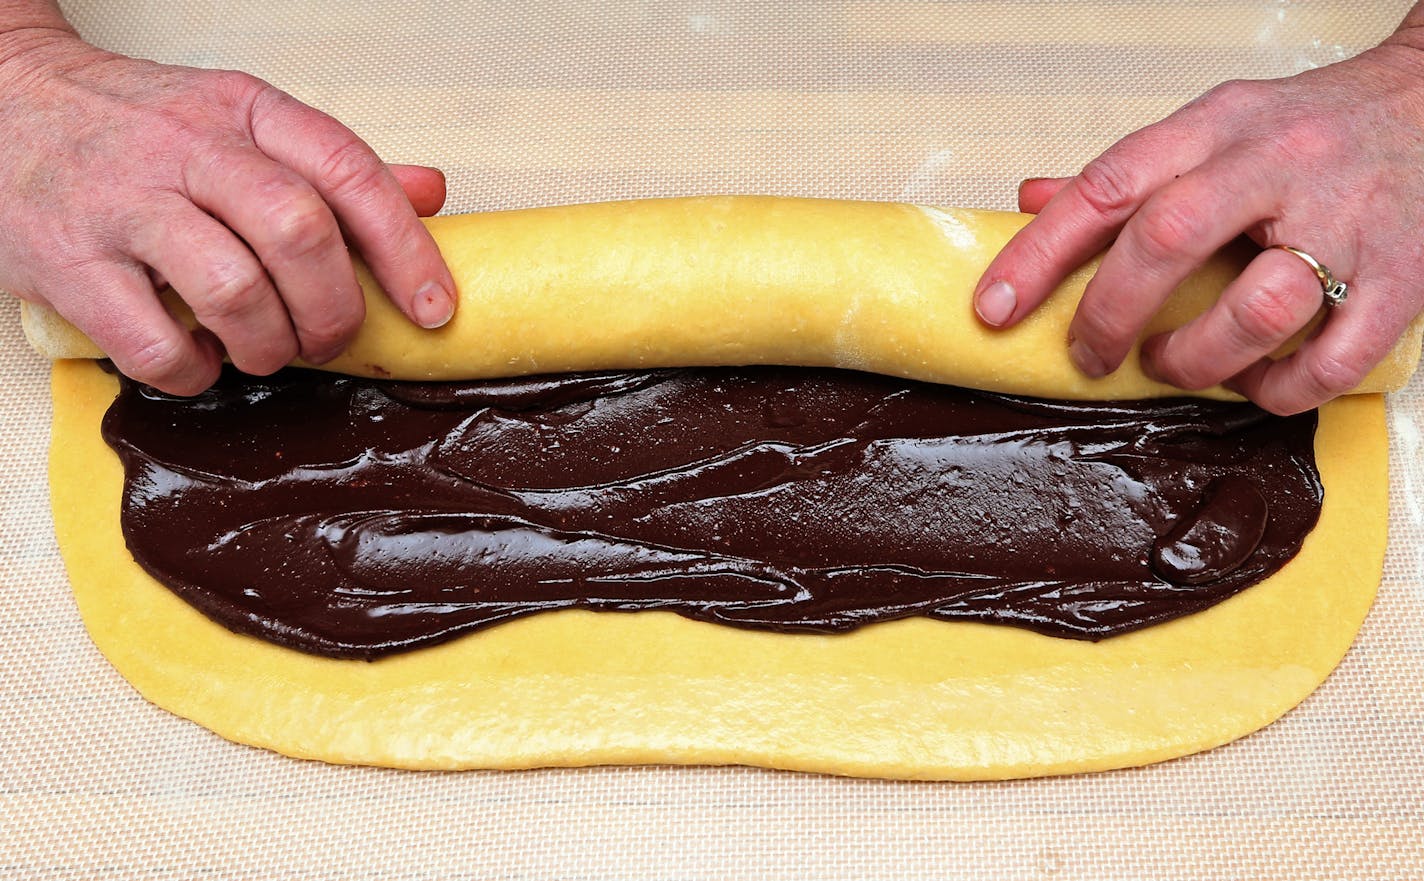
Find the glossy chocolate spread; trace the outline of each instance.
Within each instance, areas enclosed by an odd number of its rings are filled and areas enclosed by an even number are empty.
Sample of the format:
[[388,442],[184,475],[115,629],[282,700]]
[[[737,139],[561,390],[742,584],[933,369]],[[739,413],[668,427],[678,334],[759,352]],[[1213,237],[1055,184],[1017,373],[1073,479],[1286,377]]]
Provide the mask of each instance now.
[[1282,419],[1245,405],[1192,401],[1091,404],[1018,398],[855,373],[814,369],[745,368],[587,374],[452,384],[401,384],[290,370],[266,379],[227,374],[212,391],[184,400],[126,381],[102,428],[127,468],[121,524],[140,565],[201,611],[233,630],[325,656],[367,659],[432,644],[515,617],[551,609],[668,610],[702,621],[782,631],[837,631],[913,615],[1014,625],[1061,637],[1100,639],[1201,610],[1268,576],[1293,556],[1318,517],[1322,493],[1313,458],[1314,413]]

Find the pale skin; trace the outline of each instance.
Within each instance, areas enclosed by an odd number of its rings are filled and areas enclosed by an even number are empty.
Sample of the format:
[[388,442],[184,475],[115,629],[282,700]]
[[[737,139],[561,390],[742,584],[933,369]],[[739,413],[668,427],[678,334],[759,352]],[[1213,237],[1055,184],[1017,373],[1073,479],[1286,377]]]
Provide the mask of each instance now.
[[[246,74],[168,66],[117,56],[82,43],[50,0],[0,0],[0,287],[56,309],[95,341],[129,375],[173,393],[194,394],[214,382],[224,355],[247,373],[268,374],[297,357],[320,364],[344,350],[365,315],[347,247],[359,251],[396,305],[419,326],[438,327],[454,314],[454,282],[418,218],[440,210],[445,181],[435,169],[387,164],[342,124]],[[1072,178],[1027,180],[1018,193],[1021,209],[1038,215],[989,267],[976,289],[976,308],[987,325],[1008,326],[1028,315],[1077,265],[1108,249],[1070,328],[1069,350],[1082,372],[1096,377],[1116,369],[1174,286],[1213,251],[1243,233],[1262,245],[1288,244],[1310,253],[1350,284],[1350,297],[1294,355],[1275,362],[1266,357],[1321,310],[1321,285],[1304,262],[1282,250],[1264,250],[1203,318],[1143,345],[1144,370],[1186,390],[1224,383],[1278,414],[1308,409],[1352,388],[1424,308],[1424,241],[1418,234],[1424,210],[1424,2],[1385,44],[1348,61],[1280,80],[1226,83],[1159,123],[1123,138]],[[205,329],[187,332],[167,314],[156,293],[166,283],[189,304]]]
[[[437,212],[444,200],[444,177],[434,169],[386,164],[357,136],[339,123],[248,74],[161,65],[108,53],[79,41],[50,0],[0,0],[0,227],[0,287],[56,309],[96,342],[124,373],[172,393],[197,394],[216,380],[224,353],[240,370],[269,374],[298,356],[317,364],[339,355],[364,318],[364,304],[347,245],[357,248],[394,302],[415,324],[437,328],[453,314],[455,285],[435,244],[417,217]],[[155,292],[166,281],[189,304],[205,330],[188,332],[166,313]]]
[[[1019,192],[1020,209],[1038,215],[993,261],[976,288],[976,309],[987,325],[1010,326],[1035,309],[1067,274],[1106,247],[1105,255],[1071,324],[1068,343],[1073,362],[1088,376],[1102,376],[1120,367],[1138,336],[1178,283],[1217,249],[1243,233],[1264,249],[1207,313],[1179,330],[1146,340],[1140,362],[1147,373],[1189,391],[1222,383],[1280,415],[1307,410],[1349,390],[1385,355],[1424,306],[1424,58],[1424,3],[1419,3],[1386,43],[1350,60],[1279,80],[1225,83],[1164,120],[1121,139],[1072,178],[1026,180]],[[1307,263],[1272,245],[1288,245],[1307,252],[1350,285],[1348,301],[1327,313],[1322,327],[1293,354],[1276,361],[1267,356],[1309,322],[1323,306],[1321,283]]]

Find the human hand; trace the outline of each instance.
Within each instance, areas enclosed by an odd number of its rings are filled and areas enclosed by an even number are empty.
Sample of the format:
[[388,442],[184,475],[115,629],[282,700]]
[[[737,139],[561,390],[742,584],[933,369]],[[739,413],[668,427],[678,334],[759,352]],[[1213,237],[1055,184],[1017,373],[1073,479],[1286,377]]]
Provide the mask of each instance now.
[[[215,381],[224,352],[240,370],[268,374],[299,356],[317,364],[339,355],[364,318],[364,304],[346,243],[358,248],[377,280],[409,319],[427,328],[442,325],[453,314],[455,285],[434,242],[416,216],[436,213],[444,200],[444,178],[432,168],[385,165],[350,129],[246,73],[166,66],[100,51],[61,31],[35,29],[0,35],[0,287],[55,309],[88,335],[125,374],[172,393],[195,394]],[[191,308],[203,329],[189,332],[170,316],[155,293],[166,281]]]
[[1353,388],[1387,353],[1424,306],[1424,70],[1424,52],[1396,39],[1349,61],[1279,80],[1225,83],[1162,121],[1121,139],[1074,178],[1026,181],[1019,190],[1020,209],[1038,215],[1008,244],[987,269],[975,292],[976,310],[988,325],[1014,324],[1041,303],[1064,277],[1107,247],[1069,328],[1070,355],[1083,373],[1097,378],[1118,368],[1151,318],[1181,281],[1216,251],[1243,232],[1261,246],[1290,245],[1313,256],[1349,284],[1349,301],[1327,312],[1324,323],[1295,353],[1274,362],[1268,355],[1309,323],[1322,306],[1322,284],[1302,259],[1276,248],[1259,254],[1207,312],[1187,325],[1144,341],[1140,363],[1148,375],[1188,390],[1224,383],[1273,413],[1301,412]]

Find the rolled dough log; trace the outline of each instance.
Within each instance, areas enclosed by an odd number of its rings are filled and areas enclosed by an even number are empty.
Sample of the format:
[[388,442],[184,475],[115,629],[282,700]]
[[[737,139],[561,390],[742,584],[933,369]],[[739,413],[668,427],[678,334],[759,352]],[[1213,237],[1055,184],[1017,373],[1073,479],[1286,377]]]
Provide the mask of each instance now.
[[[1286,712],[1321,682],[1348,648],[1371,603],[1381,570],[1386,532],[1386,451],[1381,396],[1351,395],[1323,407],[1316,449],[1326,489],[1321,521],[1296,558],[1269,580],[1199,614],[1099,643],[1055,639],[1008,627],[910,618],[835,636],[758,633],[696,622],[668,613],[603,614],[569,610],[518,620],[432,648],[369,663],[313,657],[232,633],[202,616],[140,570],[126,551],[119,524],[121,465],[99,436],[99,422],[118,384],[90,361],[58,361],[54,371],[55,419],[50,465],[57,532],[83,619],[100,651],[151,701],[233,740],[324,761],[418,768],[509,768],[606,763],[741,763],[844,774],[909,778],[986,779],[1087,771],[1147,763],[1206,749],[1254,731]],[[1133,361],[1104,381],[1083,380],[1067,362],[1062,336],[1090,266],[1074,275],[1053,302],[1014,331],[988,332],[973,317],[968,295],[978,274],[1025,217],[894,205],[737,197],[586,206],[434,219],[430,223],[461,286],[461,307],[453,323],[435,333],[414,329],[368,286],[370,317],[353,349],[329,367],[355,373],[427,378],[688,364],[783,363],[844,366],[1007,391],[1066,397],[1137,397],[1176,393],[1143,377]],[[1155,328],[1177,324],[1209,301],[1241,264],[1227,255],[1189,282]],[[91,356],[73,330],[46,320],[41,348],[52,354]],[[1417,356],[1418,336],[1375,376],[1378,383],[1400,382]]]
[[[1065,330],[1095,263],[1074,272],[1050,301],[1010,331],[990,330],[973,316],[971,290],[992,258],[1029,219],[1029,215],[884,203],[733,196],[603,203],[433,218],[427,221],[460,288],[460,303],[453,321],[435,332],[419,329],[401,317],[362,267],[369,318],[349,351],[323,368],[358,375],[418,379],[484,378],[570,370],[773,363],[851,368],[997,391],[1076,399],[1151,397],[1182,393],[1142,375],[1135,351],[1120,370],[1097,381],[1080,376],[1067,357]],[[1185,282],[1147,330],[1148,335],[1179,326],[1205,309],[1251,257],[1249,248],[1225,251]],[[30,308],[25,327],[35,347],[51,357],[101,357],[95,345],[52,312]],[[1377,392],[1401,388],[1418,361],[1424,322],[1418,322],[1357,391]],[[175,297],[169,303],[191,325],[192,317]],[[1219,387],[1202,394],[1220,398],[1235,397]]]

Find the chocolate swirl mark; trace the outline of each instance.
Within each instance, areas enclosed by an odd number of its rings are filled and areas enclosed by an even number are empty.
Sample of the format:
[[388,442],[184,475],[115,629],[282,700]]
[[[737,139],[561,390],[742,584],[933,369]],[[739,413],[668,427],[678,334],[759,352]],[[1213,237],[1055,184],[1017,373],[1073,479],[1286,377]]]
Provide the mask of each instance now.
[[187,601],[231,629],[334,657],[372,658],[439,642],[505,620],[552,609],[670,610],[698,620],[783,631],[838,631],[910,615],[1007,623],[1062,637],[1100,639],[1205,608],[1269,575],[1293,555],[1318,515],[1321,492],[1312,457],[1313,415],[1278,420],[1248,406],[1189,401],[1093,404],[1036,401],[824,369],[759,368],[588,374],[460,384],[394,384],[291,371],[262,380],[231,375],[197,399],[176,399],[127,383],[105,418],[105,435],[126,463],[124,533],[138,562]]

